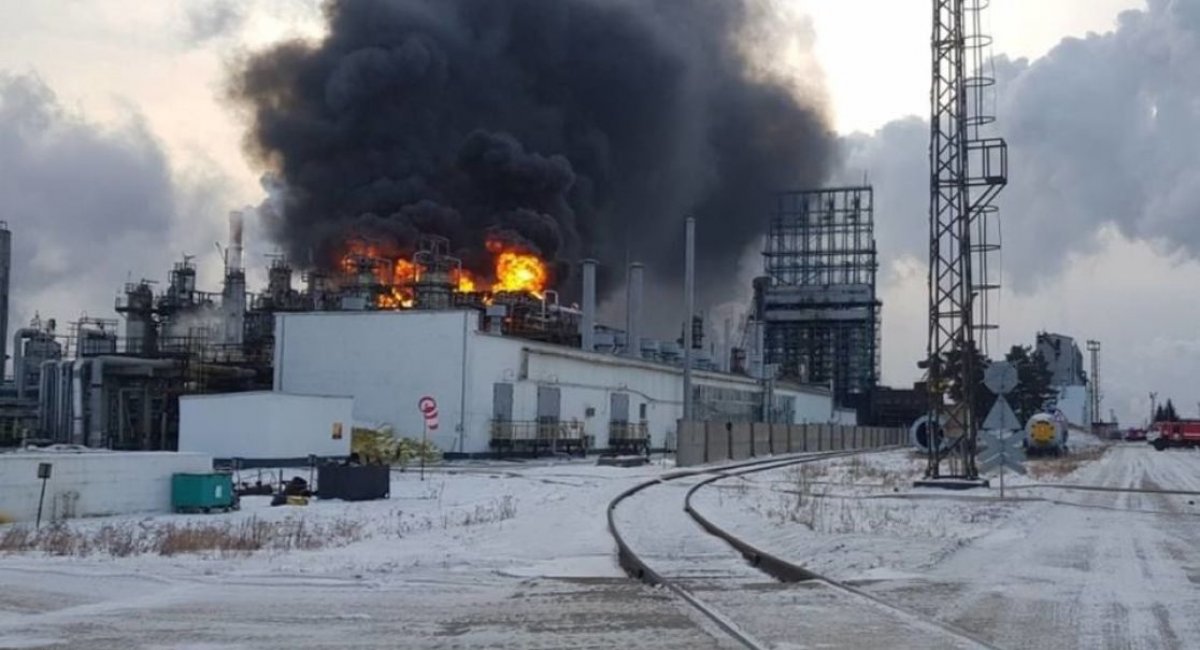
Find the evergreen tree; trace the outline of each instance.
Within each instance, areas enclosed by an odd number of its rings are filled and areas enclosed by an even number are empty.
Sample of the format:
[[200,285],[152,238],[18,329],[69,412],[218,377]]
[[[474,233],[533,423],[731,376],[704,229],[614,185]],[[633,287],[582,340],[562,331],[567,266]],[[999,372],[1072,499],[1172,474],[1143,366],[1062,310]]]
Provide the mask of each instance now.
[[1169,422],[1175,422],[1179,421],[1178,415],[1171,399],[1168,399],[1164,410],[1164,416],[1163,420]]
[[970,382],[973,386],[972,402],[974,419],[977,425],[984,420],[994,401],[994,396],[983,384],[984,371],[989,360],[973,345],[969,350],[957,348],[948,353],[944,362],[947,376],[951,378],[945,387],[947,396],[955,403],[962,403],[965,395],[964,382],[960,379],[963,374],[963,368],[969,358],[972,362]]
[[1045,410],[1047,403],[1058,395],[1051,385],[1053,374],[1041,352],[1029,346],[1014,345],[1006,355],[1005,359],[1016,368],[1019,382],[1017,386],[1008,396],[1008,400],[1021,421],[1025,422],[1032,416]]

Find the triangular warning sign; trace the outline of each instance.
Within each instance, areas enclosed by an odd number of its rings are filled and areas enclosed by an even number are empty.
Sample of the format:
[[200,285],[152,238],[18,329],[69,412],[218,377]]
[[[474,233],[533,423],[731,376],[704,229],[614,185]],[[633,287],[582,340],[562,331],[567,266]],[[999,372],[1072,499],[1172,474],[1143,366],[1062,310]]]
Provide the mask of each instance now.
[[1013,431],[1021,429],[1021,425],[1016,415],[1004,397],[999,396],[983,423],[981,428],[989,430],[1004,430]]

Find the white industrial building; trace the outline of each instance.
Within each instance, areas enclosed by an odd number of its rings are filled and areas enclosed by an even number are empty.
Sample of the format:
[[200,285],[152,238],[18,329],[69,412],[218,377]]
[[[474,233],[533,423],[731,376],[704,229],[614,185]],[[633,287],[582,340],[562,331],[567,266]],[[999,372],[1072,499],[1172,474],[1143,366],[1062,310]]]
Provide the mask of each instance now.
[[321,395],[294,395],[270,390],[236,393],[188,395],[180,397],[179,451],[184,452],[202,452],[218,459],[239,459],[246,466],[306,462],[310,455],[325,458],[342,458],[350,455],[353,400],[348,397],[333,397]]
[[[683,375],[681,367],[484,332],[478,311],[375,312],[314,312],[278,314],[276,321],[274,387],[279,392],[309,395],[340,395],[354,398],[354,420],[379,426],[390,425],[400,436],[421,437],[424,422],[416,403],[425,395],[437,399],[440,426],[428,436],[444,452],[472,454],[490,453],[496,432],[525,423],[557,422],[589,437],[591,448],[607,449],[611,437],[632,428],[649,436],[651,447],[672,446],[683,403]],[[776,383],[769,387],[750,377],[697,370],[693,372],[697,419],[736,422],[762,420],[763,391],[770,390],[774,421],[793,423],[828,422],[854,424],[854,412],[835,410],[830,392],[825,388]]]
[[1050,384],[1058,392],[1055,401],[1055,409],[1061,412],[1069,422],[1078,426],[1090,429],[1094,416],[1090,411],[1088,378],[1084,371],[1082,353],[1072,337],[1054,333],[1042,332],[1037,335],[1036,350],[1041,353],[1052,375]]

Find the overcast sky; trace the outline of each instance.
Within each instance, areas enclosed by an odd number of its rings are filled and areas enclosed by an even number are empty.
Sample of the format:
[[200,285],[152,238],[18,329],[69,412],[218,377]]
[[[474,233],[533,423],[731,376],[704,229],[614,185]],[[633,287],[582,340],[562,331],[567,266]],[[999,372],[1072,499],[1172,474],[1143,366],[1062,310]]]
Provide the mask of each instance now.
[[[0,175],[0,219],[8,220],[16,240],[14,323],[30,318],[35,309],[68,322],[84,312],[112,318],[112,298],[126,279],[165,276],[167,262],[184,252],[196,255],[208,285],[216,289],[220,263],[212,242],[222,238],[227,210],[262,201],[258,177],[241,154],[242,127],[221,92],[226,64],[246,52],[287,37],[320,34],[318,2],[301,0],[203,0],[131,3],[125,0],[2,0],[5,18],[0,24],[0,166],[21,173]],[[1200,368],[1200,302],[1192,299],[1200,274],[1189,238],[1200,195],[1170,189],[1200,182],[1196,159],[1172,148],[1172,130],[1200,132],[1196,93],[1167,97],[1173,78],[1124,65],[1182,67],[1196,51],[1200,19],[1179,1],[1154,0],[1158,18],[1125,26],[1122,38],[1092,39],[1060,48],[1062,39],[1112,32],[1122,11],[1147,7],[1139,0],[996,0],[989,15],[997,54],[1006,56],[1000,69],[998,129],[1014,149],[1013,184],[999,202],[1019,213],[1005,230],[1005,290],[996,313],[1002,329],[996,343],[1030,342],[1038,329],[1102,340],[1105,405],[1126,420],[1144,417],[1150,389],[1174,397],[1181,412],[1195,413],[1200,394],[1193,376]],[[895,385],[913,381],[925,338],[925,269],[919,245],[924,233],[924,117],[928,111],[930,0],[785,0],[810,15],[836,129],[848,137],[844,175],[869,175],[877,187],[884,307],[884,380]],[[1125,83],[1138,83],[1139,96],[1163,96],[1148,103],[1156,121],[1134,141],[1076,132],[1063,148],[1048,136],[1073,125],[1072,115],[1054,115],[1040,106],[1120,104]],[[1140,181],[1129,199],[1156,203],[1143,210],[1102,195],[1089,205],[1090,187],[1079,178],[1045,180],[1080,157],[1098,164],[1121,154],[1193,176],[1173,176],[1170,188]],[[1106,91],[1080,98],[1061,79],[1092,82]],[[1122,131],[1118,116],[1104,114],[1080,127]],[[260,267],[270,245],[260,240],[252,243],[249,264]],[[1086,65],[1091,56],[1105,66],[1118,68],[1109,76]],[[1081,167],[1078,176],[1103,176],[1105,170]],[[1096,141],[1095,151],[1072,145]]]

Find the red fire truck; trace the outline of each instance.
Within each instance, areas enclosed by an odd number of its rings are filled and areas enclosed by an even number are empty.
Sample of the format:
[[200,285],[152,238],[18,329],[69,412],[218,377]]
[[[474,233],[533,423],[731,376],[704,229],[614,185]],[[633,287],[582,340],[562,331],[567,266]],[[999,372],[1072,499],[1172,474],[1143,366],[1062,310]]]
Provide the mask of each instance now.
[[1170,422],[1157,422],[1151,425],[1146,437],[1147,441],[1160,451],[1170,447],[1200,446],[1200,420],[1181,420]]

